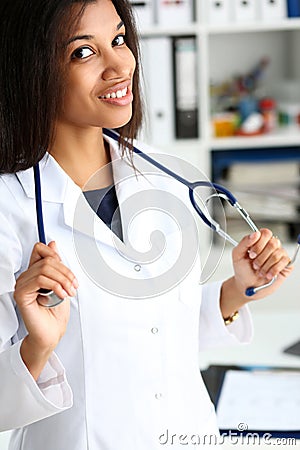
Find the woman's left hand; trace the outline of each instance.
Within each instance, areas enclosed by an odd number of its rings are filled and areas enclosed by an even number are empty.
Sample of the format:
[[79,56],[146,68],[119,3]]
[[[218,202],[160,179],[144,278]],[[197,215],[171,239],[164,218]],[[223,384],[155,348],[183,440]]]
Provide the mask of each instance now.
[[[259,232],[255,232],[250,235],[243,238],[238,245],[234,248],[232,253],[234,270],[235,274],[234,278],[236,286],[245,300],[254,300],[262,298],[272,293],[282,284],[285,279],[293,270],[293,266],[288,266],[290,259],[286,251],[282,247],[279,239],[274,236],[270,230],[262,228]],[[257,287],[267,283],[275,276],[278,277],[271,286],[263,289],[251,297],[247,297],[245,294],[246,289],[250,287]]]

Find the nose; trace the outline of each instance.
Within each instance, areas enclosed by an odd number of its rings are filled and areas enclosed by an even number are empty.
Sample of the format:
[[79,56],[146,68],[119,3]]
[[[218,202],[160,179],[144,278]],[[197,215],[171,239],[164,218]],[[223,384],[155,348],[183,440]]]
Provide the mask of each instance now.
[[132,53],[128,48],[121,50],[115,50],[113,48],[107,52],[103,56],[103,60],[104,66],[102,73],[102,79],[106,81],[117,79],[122,79],[132,77],[135,67],[135,59]]

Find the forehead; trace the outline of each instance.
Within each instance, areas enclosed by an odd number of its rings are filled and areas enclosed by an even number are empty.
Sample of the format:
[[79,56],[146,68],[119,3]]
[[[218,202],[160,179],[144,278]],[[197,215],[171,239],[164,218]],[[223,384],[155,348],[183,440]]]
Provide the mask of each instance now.
[[115,9],[113,2],[110,0],[98,0],[94,2],[87,4],[81,17],[76,27],[77,32],[85,31],[89,30],[89,33],[97,33],[101,32],[101,29],[105,29],[109,26],[120,23],[120,18]]

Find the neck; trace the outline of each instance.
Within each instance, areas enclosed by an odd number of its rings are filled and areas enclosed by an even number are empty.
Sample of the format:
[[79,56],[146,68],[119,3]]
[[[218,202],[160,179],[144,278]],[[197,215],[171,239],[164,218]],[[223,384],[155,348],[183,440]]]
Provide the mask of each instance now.
[[111,169],[109,148],[107,147],[103,139],[102,128],[92,128],[88,130],[84,129],[71,129],[60,124],[57,128],[55,139],[49,152],[69,176],[81,189],[88,190],[101,188],[113,183],[112,173]]

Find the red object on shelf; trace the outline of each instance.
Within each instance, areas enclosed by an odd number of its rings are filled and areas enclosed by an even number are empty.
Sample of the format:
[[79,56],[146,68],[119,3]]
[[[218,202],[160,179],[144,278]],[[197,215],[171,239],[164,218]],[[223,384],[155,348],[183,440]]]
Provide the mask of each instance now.
[[259,103],[259,108],[264,118],[264,132],[268,132],[273,130],[277,125],[276,101],[272,98],[271,97],[268,97],[261,99]]

